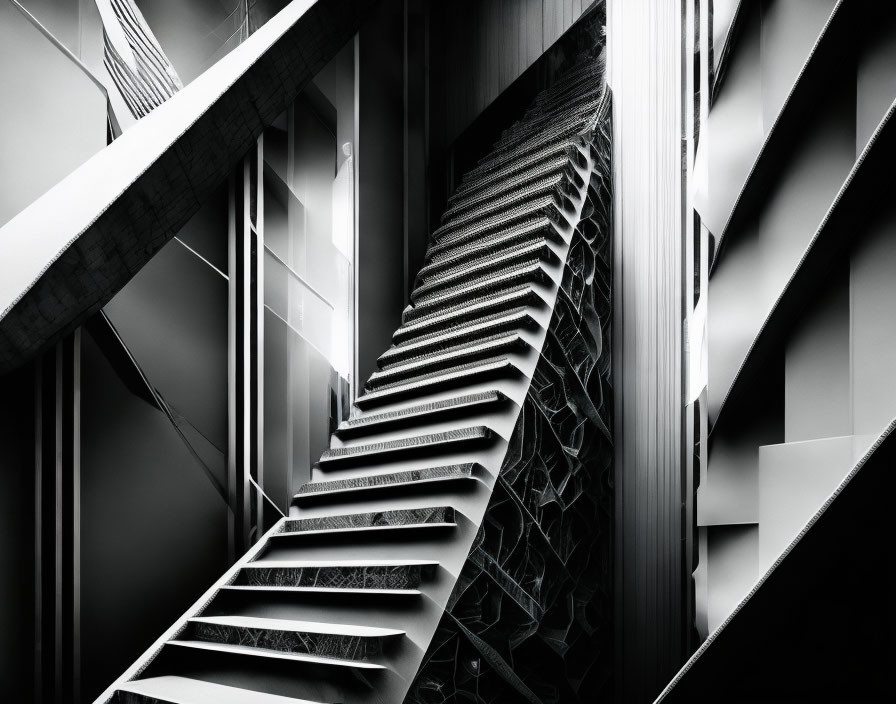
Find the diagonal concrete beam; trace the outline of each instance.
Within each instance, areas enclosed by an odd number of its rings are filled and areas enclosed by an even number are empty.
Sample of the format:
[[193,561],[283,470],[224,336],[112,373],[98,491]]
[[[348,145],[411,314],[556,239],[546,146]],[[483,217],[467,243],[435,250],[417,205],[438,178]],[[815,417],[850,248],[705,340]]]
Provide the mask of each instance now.
[[0,229],[0,374],[8,372],[47,348],[105,305],[198,210],[202,202],[229,174],[265,128],[280,115],[318,71],[352,37],[375,0],[294,0],[237,48],[45,194]]

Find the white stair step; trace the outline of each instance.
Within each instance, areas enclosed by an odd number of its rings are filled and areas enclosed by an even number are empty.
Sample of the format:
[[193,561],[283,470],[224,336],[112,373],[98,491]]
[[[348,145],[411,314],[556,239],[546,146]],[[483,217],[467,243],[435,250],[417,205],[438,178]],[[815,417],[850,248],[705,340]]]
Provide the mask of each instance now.
[[162,676],[133,681],[118,687],[117,691],[136,694],[174,704],[321,704],[313,701],[270,694],[177,676]]
[[311,593],[332,594],[377,595],[410,596],[421,595],[421,591],[417,589],[375,589],[351,588],[304,587],[262,586],[246,585],[229,585],[221,588],[225,590],[234,591],[257,592]]

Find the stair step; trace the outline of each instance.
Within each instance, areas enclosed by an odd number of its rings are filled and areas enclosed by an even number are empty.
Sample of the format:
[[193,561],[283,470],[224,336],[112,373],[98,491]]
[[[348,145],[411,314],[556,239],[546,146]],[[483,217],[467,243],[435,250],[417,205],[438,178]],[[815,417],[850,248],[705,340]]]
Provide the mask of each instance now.
[[563,214],[565,197],[552,192],[547,195],[541,195],[514,204],[501,211],[466,224],[458,225],[451,223],[441,226],[432,235],[435,242],[446,245],[450,244],[455,245],[477,238],[484,237],[512,227],[527,227],[531,222],[546,219],[560,226],[566,222]]
[[467,208],[452,215],[446,213],[434,235],[437,239],[441,238],[443,233],[459,230],[483,220],[498,217],[511,211],[528,200],[551,197],[569,197],[570,192],[580,189],[584,184],[581,178],[574,169],[567,169],[555,174],[531,179],[531,172],[523,172],[523,182],[514,189],[504,192],[498,192],[475,203],[471,203]]
[[340,532],[423,527],[428,526],[455,526],[455,511],[452,506],[429,507],[337,515],[299,519],[289,519],[283,522],[281,531],[271,537],[322,534]]
[[410,422],[427,422],[437,417],[464,409],[473,409],[480,406],[503,402],[506,398],[500,391],[486,391],[413,406],[399,410],[369,415],[362,415],[342,422],[335,433],[340,437],[355,436],[366,433],[378,432]]
[[311,482],[304,484],[294,498],[298,501],[313,499],[317,497],[328,497],[359,492],[400,487],[417,486],[443,482],[473,480],[473,463],[467,463],[410,470],[399,472],[323,482]]
[[526,171],[554,162],[558,167],[572,160],[580,164],[584,163],[580,149],[581,141],[577,136],[569,138],[548,143],[523,155],[518,159],[491,171],[488,178],[478,177],[474,179],[462,180],[455,190],[453,197],[461,198],[492,187],[497,181],[513,178]]
[[320,587],[289,587],[281,586],[229,585],[221,588],[223,590],[232,592],[261,593],[321,594],[368,596],[417,596],[423,593],[418,589],[352,588]]
[[320,704],[312,701],[253,691],[185,677],[170,675],[131,681],[119,687],[110,704],[153,704],[157,702],[163,702],[167,704]]
[[574,115],[559,119],[553,122],[550,130],[537,130],[534,134],[519,142],[509,149],[490,154],[481,164],[467,173],[465,178],[469,181],[474,183],[480,180],[493,179],[496,172],[530,152],[535,151],[552,143],[572,142],[586,131],[591,120],[590,116],[578,116]]
[[437,251],[433,247],[427,254],[426,264],[422,267],[417,277],[417,281],[425,281],[444,272],[445,270],[486,259],[492,256],[499,256],[515,247],[543,241],[563,242],[563,240],[556,228],[546,217],[542,219],[530,221],[523,227],[512,228],[456,246],[447,246]]
[[315,664],[371,670],[386,670],[385,666],[373,662],[357,660],[350,660],[334,657],[313,655],[276,650],[252,646],[235,645],[201,640],[171,640],[165,645],[239,655],[297,662]]
[[493,434],[489,428],[481,425],[379,442],[328,449],[322,455],[319,462],[320,466],[327,469],[361,460],[366,460],[374,457],[379,459],[399,453],[414,452],[424,449],[442,449],[449,452],[455,451],[459,445],[490,440]]
[[522,186],[542,180],[558,177],[570,163],[569,155],[536,163],[526,171],[515,174],[510,178],[501,180],[488,187],[474,191],[462,192],[456,192],[449,197],[449,208],[442,217],[441,223],[448,218],[455,217],[484,202],[503,194],[509,193]]
[[421,375],[404,382],[389,384],[359,397],[355,403],[361,408],[400,400],[410,397],[418,396],[459,385],[467,384],[484,379],[490,379],[515,373],[517,369],[507,357],[496,357],[461,365],[436,372]]
[[441,331],[424,333],[407,339],[399,344],[393,346],[378,359],[378,363],[381,367],[420,356],[427,353],[451,348],[459,344],[482,341],[500,333],[537,328],[537,322],[526,308],[518,307],[509,311],[485,316],[457,325],[453,325]]
[[493,249],[483,256],[446,267],[437,272],[422,271],[418,278],[419,284],[413,292],[412,300],[415,300],[430,291],[434,291],[475,279],[481,276],[509,266],[533,259],[550,262],[556,259],[545,237],[537,237],[522,242],[514,243],[508,247],[497,251]]
[[409,307],[402,312],[403,323],[393,335],[393,341],[400,342],[417,334],[432,332],[442,332],[451,326],[461,324],[487,315],[504,312],[521,306],[537,304],[542,301],[531,284],[520,284],[481,296],[473,300],[446,307],[444,310],[432,310]]
[[549,283],[551,278],[541,259],[536,255],[530,255],[528,260],[504,268],[497,272],[487,274],[463,283],[419,296],[414,302],[414,308],[423,312],[439,309],[478,298],[485,294],[505,289],[511,286],[533,283]]
[[384,640],[406,635],[404,631],[399,630],[365,626],[324,623],[236,615],[232,616],[202,616],[189,619],[184,640],[206,642],[222,645],[249,647],[256,649],[345,660],[366,662],[380,654]]
[[423,578],[428,576],[439,563],[432,561],[420,560],[290,561],[264,560],[250,563],[242,567],[233,585],[239,587],[289,587],[308,591],[323,588],[338,590],[397,589],[402,590],[417,589]]
[[494,335],[483,339],[464,342],[447,348],[420,354],[409,359],[387,364],[379,371],[373,373],[364,386],[365,391],[373,391],[386,385],[416,376],[425,372],[432,372],[489,357],[525,349],[529,345],[517,331]]

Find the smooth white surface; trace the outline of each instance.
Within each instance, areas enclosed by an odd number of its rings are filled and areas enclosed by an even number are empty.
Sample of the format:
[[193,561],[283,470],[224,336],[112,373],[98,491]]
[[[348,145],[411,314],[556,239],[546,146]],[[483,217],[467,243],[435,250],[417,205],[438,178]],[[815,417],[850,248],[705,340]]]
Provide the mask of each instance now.
[[162,676],[127,683],[119,687],[119,691],[130,692],[161,699],[172,704],[315,704],[314,702],[258,692],[177,676]]
[[435,528],[455,527],[457,523],[437,522],[421,523],[415,523],[396,525],[368,526],[363,526],[347,528],[339,528],[319,529],[304,531],[289,531],[277,534],[271,538],[282,537],[311,536],[317,535],[385,531],[408,529]]
[[232,627],[297,632],[303,632],[332,635],[367,637],[387,637],[403,635],[405,631],[356,625],[345,625],[333,623],[322,623],[281,619],[240,616],[216,616],[196,617],[189,620],[193,622]]
[[255,568],[265,569],[270,568],[306,568],[329,567],[381,567],[420,566],[438,565],[439,561],[425,560],[345,560],[337,560],[329,561],[325,560],[307,561],[257,561],[242,565],[242,569]]
[[315,593],[367,595],[391,595],[410,596],[422,594],[421,590],[413,589],[381,589],[347,588],[307,587],[256,586],[240,585],[232,585],[221,588],[227,590],[257,592]]

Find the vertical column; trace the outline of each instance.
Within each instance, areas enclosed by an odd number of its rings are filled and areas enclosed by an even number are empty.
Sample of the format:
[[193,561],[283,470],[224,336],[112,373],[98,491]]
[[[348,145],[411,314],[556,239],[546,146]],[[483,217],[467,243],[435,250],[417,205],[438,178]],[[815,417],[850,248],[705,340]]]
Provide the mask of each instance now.
[[608,5],[608,38],[609,78],[614,97],[615,233],[614,239],[615,293],[614,372],[616,439],[616,606],[615,610],[617,701],[651,702],[683,662],[687,607],[683,590],[682,464],[684,427],[683,280],[684,234],[682,228],[682,35],[684,4],[680,1],[657,3],[646,0],[609,0]]
[[35,700],[67,704],[80,702],[80,328],[45,354],[35,368],[35,645]]
[[261,491],[253,490],[253,486],[263,487],[263,345],[264,323],[262,219],[263,215],[263,138],[259,138],[256,149],[248,154],[231,179],[229,227],[229,320],[228,387],[228,499],[231,509],[229,521],[229,555],[232,559],[240,555],[257,540],[263,530],[263,499]]

